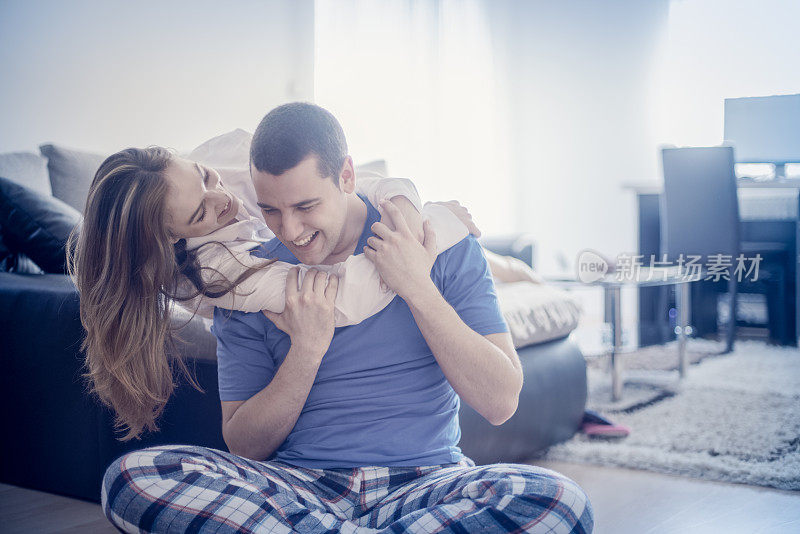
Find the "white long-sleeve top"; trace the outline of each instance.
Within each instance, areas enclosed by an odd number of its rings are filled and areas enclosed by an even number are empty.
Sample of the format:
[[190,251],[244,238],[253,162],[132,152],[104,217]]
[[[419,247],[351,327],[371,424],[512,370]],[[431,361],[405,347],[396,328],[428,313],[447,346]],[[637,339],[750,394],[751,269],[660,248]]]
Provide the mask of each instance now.
[[[250,251],[259,244],[274,237],[262,219],[249,215],[246,210],[240,209],[236,222],[204,236],[187,239],[187,250],[196,250],[203,280],[208,283],[219,279],[233,281],[251,267],[262,267],[222,297],[198,296],[189,301],[178,301],[179,305],[206,318],[212,317],[214,307],[251,312],[257,312],[266,309],[280,314],[285,306],[285,288],[288,271],[296,265],[278,261],[265,266],[268,260],[251,255]],[[300,283],[310,267],[336,275],[340,279],[335,305],[335,325],[339,327],[357,324],[380,311],[392,301],[396,293],[380,289],[380,277],[373,263],[360,253],[334,265],[298,266]],[[428,204],[423,208],[414,184],[410,180],[395,178],[359,178],[356,191],[364,195],[376,207],[381,200],[402,196],[410,200],[421,213],[424,219],[429,220],[437,239],[437,255],[453,246],[468,235],[467,227],[447,208],[436,204]],[[195,291],[194,285],[185,278],[178,292],[187,295]]]

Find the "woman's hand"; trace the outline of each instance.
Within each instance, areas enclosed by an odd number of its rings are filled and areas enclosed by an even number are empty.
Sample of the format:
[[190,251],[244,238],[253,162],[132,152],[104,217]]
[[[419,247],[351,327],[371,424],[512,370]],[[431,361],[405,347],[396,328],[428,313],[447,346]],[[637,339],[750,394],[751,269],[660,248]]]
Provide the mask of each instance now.
[[481,232],[474,222],[470,212],[456,200],[446,201],[429,202],[433,204],[438,204],[448,208],[453,214],[457,216],[468,229],[469,233],[476,237],[481,237]]
[[302,282],[302,286],[298,289],[299,267],[294,267],[288,271],[286,282],[286,303],[284,311],[278,314],[265,309],[261,312],[280,329],[289,335],[293,346],[298,346],[321,358],[327,350],[332,340],[335,326],[334,317],[334,305],[338,287],[338,277],[313,269],[308,270]]

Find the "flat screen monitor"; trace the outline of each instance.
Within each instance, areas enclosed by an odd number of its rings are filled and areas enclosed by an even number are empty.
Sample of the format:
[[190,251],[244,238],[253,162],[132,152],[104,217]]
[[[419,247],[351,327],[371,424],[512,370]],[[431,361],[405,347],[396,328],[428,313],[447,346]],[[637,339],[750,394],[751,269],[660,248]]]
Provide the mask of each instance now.
[[724,143],[734,145],[736,163],[773,163],[782,168],[785,163],[800,163],[800,94],[725,99],[724,120]]

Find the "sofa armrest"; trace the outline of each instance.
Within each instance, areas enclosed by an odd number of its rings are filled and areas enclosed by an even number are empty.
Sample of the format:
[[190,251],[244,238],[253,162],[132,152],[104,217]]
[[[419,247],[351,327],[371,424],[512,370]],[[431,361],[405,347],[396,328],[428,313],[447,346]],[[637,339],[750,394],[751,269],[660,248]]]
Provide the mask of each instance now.
[[196,360],[211,362],[216,365],[216,338],[209,330],[205,321],[202,317],[195,315],[178,306],[174,306],[172,312],[171,323],[177,338],[176,348],[179,355],[187,361]]
[[0,402],[9,407],[6,422],[9,438],[1,441],[0,456],[14,461],[0,462],[0,482],[97,501],[103,474],[109,463],[129,450],[165,443],[190,444],[226,449],[221,432],[221,409],[217,391],[216,362],[208,356],[214,355],[214,340],[198,317],[178,333],[187,343],[179,343],[178,350],[187,358],[188,364],[204,391],[200,393],[181,379],[159,422],[160,432],[144,434],[141,440],[119,442],[113,428],[113,415],[90,394],[84,377],[84,355],[80,348],[85,333],[80,322],[78,293],[68,276],[59,274],[27,275],[0,272],[0,317],[3,325],[0,351],[4,368],[0,376]]
[[570,438],[580,427],[587,399],[587,384],[585,360],[577,345],[567,337],[557,340],[522,348],[518,350],[524,374],[524,381],[516,413],[502,425],[494,426],[489,423],[472,408],[462,401],[460,411],[461,440],[459,444],[463,452],[479,464],[502,462],[523,462],[531,459],[547,447]]
[[0,316],[3,322],[2,358],[4,371],[0,375],[0,402],[9,408],[6,423],[9,438],[1,441],[0,456],[14,461],[0,462],[0,481],[57,493],[82,496],[94,488],[93,482],[102,474],[97,459],[100,455],[98,432],[103,415],[96,402],[86,392],[80,348],[83,332],[78,313],[79,306],[78,295],[67,276],[54,274],[34,275],[0,273]]

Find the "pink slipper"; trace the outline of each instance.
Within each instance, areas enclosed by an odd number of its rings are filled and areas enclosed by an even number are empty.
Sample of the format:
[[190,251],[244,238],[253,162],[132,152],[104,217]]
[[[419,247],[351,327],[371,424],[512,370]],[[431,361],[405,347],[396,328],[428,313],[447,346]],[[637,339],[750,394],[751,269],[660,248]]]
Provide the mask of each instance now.
[[629,435],[631,430],[628,426],[620,424],[616,424],[607,417],[594,410],[586,409],[582,420],[581,429],[587,436],[610,437],[625,437]]
[[627,437],[630,433],[630,428],[624,425],[618,424],[606,424],[584,423],[580,429],[588,436],[609,437]]

